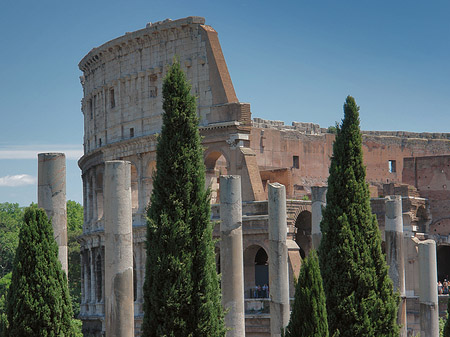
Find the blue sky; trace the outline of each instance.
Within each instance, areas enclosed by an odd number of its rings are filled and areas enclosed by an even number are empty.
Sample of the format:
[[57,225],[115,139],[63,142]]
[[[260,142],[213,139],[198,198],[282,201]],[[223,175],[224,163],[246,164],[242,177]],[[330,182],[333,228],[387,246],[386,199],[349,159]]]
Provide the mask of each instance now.
[[89,50],[127,32],[145,27],[145,23],[194,15],[206,17],[206,22],[217,30],[238,98],[243,102],[251,103],[253,117],[282,120],[289,124],[293,121],[314,122],[326,128],[342,118],[342,105],[347,94],[353,95],[361,108],[361,127],[366,130],[394,130],[440,132],[450,132],[450,69],[449,62],[450,2],[446,1],[244,1],[159,1],[117,1],[111,0],[41,1],[3,0],[0,15],[1,70],[0,93],[0,202],[16,202],[24,206],[36,200],[37,152],[63,151],[68,153],[67,170],[67,198],[82,202],[82,186],[77,160],[82,148],[83,126],[80,105],[82,94],[77,64]]

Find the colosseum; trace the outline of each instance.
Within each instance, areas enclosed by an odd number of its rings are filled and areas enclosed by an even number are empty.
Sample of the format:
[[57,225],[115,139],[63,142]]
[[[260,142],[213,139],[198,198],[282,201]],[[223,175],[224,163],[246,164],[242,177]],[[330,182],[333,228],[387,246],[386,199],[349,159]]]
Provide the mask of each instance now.
[[[162,124],[162,83],[165,73],[176,56],[192,85],[192,92],[197,98],[197,110],[203,142],[207,181],[212,190],[212,220],[220,220],[217,202],[220,194],[219,175],[226,174],[240,175],[242,182],[243,216],[243,242],[246,336],[269,336],[268,298],[255,298],[254,287],[268,283],[268,214],[267,191],[269,181],[286,185],[287,203],[290,291],[293,296],[293,277],[299,272],[301,261],[313,246],[313,217],[312,204],[323,199],[323,189],[326,185],[334,134],[316,124],[294,122],[288,126],[282,122],[252,118],[250,104],[238,101],[216,32],[202,17],[188,17],[181,19],[150,23],[143,29],[126,34],[91,50],[79,63],[83,90],[82,109],[84,117],[84,155],[79,161],[83,180],[84,226],[81,238],[82,282],[81,317],[85,336],[100,336],[104,334],[104,264],[105,258],[104,245],[103,178],[105,161],[120,159],[132,162],[131,176],[133,227],[135,332],[139,337],[142,315],[145,251],[146,211],[152,190],[152,174],[155,169],[157,136]],[[443,278],[450,274],[450,211],[448,207],[450,179],[450,134],[443,134],[363,131],[363,150],[372,199],[372,209],[377,216],[384,239],[385,197],[389,195],[401,195],[405,241],[406,297],[409,333],[419,332],[417,252],[412,239],[433,238],[438,244],[438,276]],[[440,312],[446,311],[446,299],[440,297]],[[213,235],[220,236],[217,227]]]

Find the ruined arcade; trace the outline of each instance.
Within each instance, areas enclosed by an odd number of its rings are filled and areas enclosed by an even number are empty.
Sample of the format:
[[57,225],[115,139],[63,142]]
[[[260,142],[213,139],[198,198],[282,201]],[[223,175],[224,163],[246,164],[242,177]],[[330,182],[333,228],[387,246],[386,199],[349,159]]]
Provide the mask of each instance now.
[[[203,141],[207,183],[212,189],[212,220],[219,220],[226,204],[219,205],[220,200],[227,200],[228,188],[221,190],[219,185],[232,183],[218,178],[222,175],[240,176],[241,194],[241,237],[242,265],[227,265],[222,261],[222,270],[243,270],[243,299],[238,299],[235,321],[245,325],[245,336],[271,336],[272,314],[286,316],[294,289],[294,275],[298,275],[302,260],[320,240],[321,207],[326,205],[326,185],[334,135],[316,124],[294,122],[291,127],[281,122],[252,118],[250,104],[238,101],[216,32],[202,17],[188,17],[183,19],[149,23],[145,28],[119,37],[91,50],[79,64],[83,89],[82,110],[84,117],[84,154],[79,163],[83,178],[84,228],[80,239],[82,279],[81,317],[84,333],[99,336],[106,331],[107,309],[105,299],[111,291],[108,281],[113,262],[108,260],[108,218],[108,177],[107,166],[119,160],[131,162],[129,176],[131,236],[129,263],[132,267],[132,284],[126,291],[133,290],[134,334],[139,337],[143,314],[142,310],[145,261],[145,213],[152,190],[152,174],[155,169],[157,136],[162,124],[162,81],[169,65],[176,56],[192,85],[192,93],[198,97],[198,113]],[[364,158],[372,196],[372,210],[377,216],[388,256],[397,271],[397,286],[403,297],[401,322],[407,321],[408,333],[419,332],[422,303],[419,281],[419,262],[432,254],[421,253],[424,238],[434,239],[444,257],[450,244],[446,218],[450,214],[438,206],[443,194],[422,193],[421,182],[415,158],[450,155],[450,134],[418,134],[402,132],[363,132]],[[288,262],[286,266],[272,267],[276,260],[272,256],[274,238],[271,229],[272,216],[270,197],[282,183],[284,192],[283,204],[276,207],[278,217],[285,217],[284,248]],[[261,293],[256,287],[272,283],[269,271],[275,268],[287,268],[287,274],[276,273],[278,280],[271,290],[283,296],[276,301],[267,293]],[[438,273],[449,274],[450,268],[443,261]],[[224,249],[218,244],[216,249],[218,265]],[[214,236],[220,238],[223,224],[215,227]],[[401,249],[392,253],[388,250],[393,243]],[[442,226],[434,220],[435,214],[440,215]],[[445,310],[435,299],[438,307],[433,313]],[[439,191],[440,182],[433,187]],[[432,282],[429,278],[420,282]]]

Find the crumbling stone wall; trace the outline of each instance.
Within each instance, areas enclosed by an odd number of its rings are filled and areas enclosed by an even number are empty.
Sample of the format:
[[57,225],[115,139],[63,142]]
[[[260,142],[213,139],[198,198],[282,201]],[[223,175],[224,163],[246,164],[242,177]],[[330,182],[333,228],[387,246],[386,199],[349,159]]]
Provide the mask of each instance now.
[[[299,197],[310,193],[310,186],[326,185],[333,143],[335,136],[316,124],[295,122],[289,126],[280,121],[272,121],[255,118],[250,136],[251,147],[257,155],[257,161],[261,171],[266,172],[273,170],[288,169],[290,173],[292,184],[289,197]],[[386,132],[374,131],[363,131],[363,143],[364,161],[367,173],[367,181],[371,184],[382,188],[383,183],[402,183],[403,158],[414,156],[425,156],[450,154],[450,134],[434,133]]]

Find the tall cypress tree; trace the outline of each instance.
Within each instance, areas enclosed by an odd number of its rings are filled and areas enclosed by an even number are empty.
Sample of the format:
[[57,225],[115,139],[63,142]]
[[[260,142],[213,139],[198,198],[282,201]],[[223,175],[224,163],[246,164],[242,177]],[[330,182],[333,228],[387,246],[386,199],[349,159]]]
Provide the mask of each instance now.
[[197,337],[224,336],[225,332],[220,296],[219,280],[215,267],[214,245],[212,239],[212,226],[210,218],[209,190],[205,190],[205,170],[199,132],[195,98],[190,93],[190,86],[178,62],[175,62],[166,75],[163,85],[163,124],[157,147],[157,168],[154,178],[154,186],[148,211],[146,277],[144,287],[144,311],[143,336],[193,336]]
[[319,251],[320,264],[327,304],[327,310],[330,335],[339,330],[342,336],[360,337],[381,336],[398,336],[399,330],[397,323],[398,295],[393,293],[393,285],[388,276],[388,269],[381,248],[381,237],[375,216],[371,213],[369,189],[365,180],[366,174],[363,163],[362,140],[359,124],[359,109],[353,97],[348,96],[344,105],[344,119],[337,131],[328,179],[327,204],[320,227],[323,235]]
[[302,265],[296,287],[295,292],[295,298],[291,314],[290,321],[286,329],[285,337],[329,337],[327,318],[325,295],[322,283],[322,278],[320,273],[318,257],[316,251],[312,250]]
[[36,337],[34,336],[50,337],[75,336],[71,321],[73,314],[66,276],[58,259],[58,247],[53,235],[53,230],[44,210],[31,207],[26,209],[24,214],[25,224],[20,228],[19,243],[16,253],[12,276],[12,281],[8,292],[7,303],[7,311],[8,321],[7,336]]

